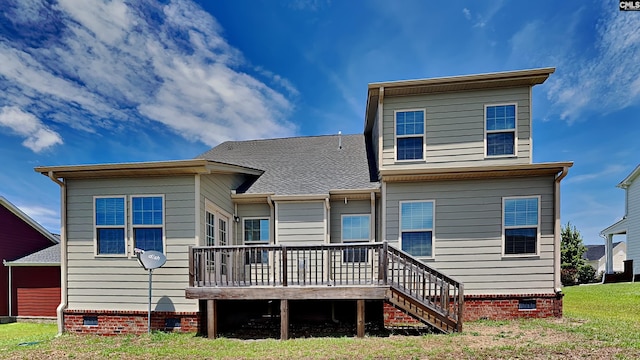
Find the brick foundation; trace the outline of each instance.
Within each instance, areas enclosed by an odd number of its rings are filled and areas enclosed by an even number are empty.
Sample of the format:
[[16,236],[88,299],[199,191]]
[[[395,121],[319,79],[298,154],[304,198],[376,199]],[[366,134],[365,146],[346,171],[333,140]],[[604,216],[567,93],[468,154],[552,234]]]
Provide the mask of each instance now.
[[[465,296],[464,313],[464,321],[473,321],[482,319],[501,320],[505,320],[521,318],[535,318],[562,317],[562,295],[550,294],[520,294],[516,295],[471,295]],[[527,310],[519,310],[519,304],[521,300],[526,301],[535,300],[535,309]]]
[[401,310],[398,309],[390,303],[384,302],[383,309],[383,313],[384,323],[385,327],[396,326],[417,325],[422,323]]
[[[147,325],[148,319],[146,311],[95,311],[73,310],[64,310],[64,326],[66,332],[74,333],[106,335],[135,334],[142,334],[147,332]],[[151,324],[152,331],[191,332],[197,332],[200,324],[200,316],[198,312],[153,312]],[[98,325],[84,325],[84,317],[97,317]],[[176,325],[179,321],[179,326],[171,327],[167,327],[167,319],[175,319]]]
[[[473,321],[482,319],[499,320],[505,320],[521,318],[535,318],[562,317],[562,295],[558,296],[555,294],[518,294],[516,295],[469,295],[465,296],[464,312],[464,321]],[[384,322],[385,326],[397,326],[418,324],[419,321],[390,304],[385,302],[384,305]],[[535,309],[527,310],[519,310],[519,304],[521,300],[528,301],[535,300]]]

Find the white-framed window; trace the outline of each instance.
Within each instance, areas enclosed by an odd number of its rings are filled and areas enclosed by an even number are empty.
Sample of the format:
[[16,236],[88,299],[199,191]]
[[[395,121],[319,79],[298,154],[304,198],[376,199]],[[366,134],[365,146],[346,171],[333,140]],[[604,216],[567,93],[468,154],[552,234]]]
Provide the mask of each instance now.
[[[371,239],[371,218],[370,214],[343,214],[341,217],[341,237],[343,243],[356,243],[369,242]],[[346,249],[343,253],[343,262],[367,262],[367,249],[361,248],[363,249]]]
[[517,126],[517,104],[513,103],[511,104],[505,104],[485,105],[485,155],[488,157],[497,157],[516,156]]
[[400,223],[400,245],[402,250],[414,256],[421,257],[433,257],[433,243],[434,215],[435,201],[432,200],[428,201],[403,201],[399,202]]
[[133,241],[134,248],[145,250],[153,250],[165,253],[164,228],[164,195],[135,195],[131,197],[131,221]]
[[207,211],[206,212],[206,217],[205,222],[206,226],[205,243],[206,246],[215,246],[215,237],[216,239],[215,232],[216,228],[215,221],[215,214],[211,212]]
[[539,251],[540,205],[540,196],[529,196],[525,197],[507,197],[503,198],[503,254],[506,256],[527,256],[538,255]]
[[399,110],[394,112],[396,161],[409,161],[424,160],[425,156],[425,127],[426,109],[410,109],[408,110]]
[[126,241],[126,211],[125,206],[126,200],[125,196],[96,196],[94,199],[94,223],[95,255],[119,255],[126,256],[127,252]]
[[[243,237],[245,245],[268,245],[270,242],[270,218],[252,217],[243,218],[242,226],[243,228]],[[248,264],[264,264],[268,263],[268,251],[260,250],[252,250],[246,254],[245,262]]]

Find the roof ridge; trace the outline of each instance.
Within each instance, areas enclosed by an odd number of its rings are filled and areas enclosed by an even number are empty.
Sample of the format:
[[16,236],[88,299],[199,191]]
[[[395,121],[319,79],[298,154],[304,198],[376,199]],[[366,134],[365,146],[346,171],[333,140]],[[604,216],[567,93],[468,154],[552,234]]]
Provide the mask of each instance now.
[[332,134],[314,135],[298,136],[284,137],[272,138],[258,139],[236,140],[230,140],[222,142],[218,146],[225,143],[236,142],[261,142],[281,140],[298,139],[318,138],[322,137],[339,136],[365,136],[359,132],[354,134]]

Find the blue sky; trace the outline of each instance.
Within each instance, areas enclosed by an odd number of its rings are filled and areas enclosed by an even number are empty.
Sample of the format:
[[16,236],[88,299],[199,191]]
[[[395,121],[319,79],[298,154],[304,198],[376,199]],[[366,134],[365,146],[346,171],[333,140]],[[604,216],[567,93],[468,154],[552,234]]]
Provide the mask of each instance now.
[[620,12],[617,2],[605,1],[453,1],[445,2],[409,1],[238,0],[230,1],[194,1],[3,0],[0,9],[0,194],[52,231],[59,231],[59,186],[32,170],[37,165],[64,165],[182,159],[191,158],[226,140],[362,132],[367,83],[373,82],[470,74],[555,66],[557,70],[546,83],[533,89],[534,162],[572,161],[576,162],[562,186],[562,221],[576,224],[587,244],[603,243],[597,233],[624,215],[624,191],[615,187],[640,161],[640,131],[640,12]]

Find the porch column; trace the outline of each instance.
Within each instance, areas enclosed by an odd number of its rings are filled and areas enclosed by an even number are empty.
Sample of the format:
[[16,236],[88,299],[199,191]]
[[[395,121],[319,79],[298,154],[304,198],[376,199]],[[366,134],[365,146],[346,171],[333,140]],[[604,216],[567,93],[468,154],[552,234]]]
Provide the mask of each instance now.
[[606,236],[605,243],[606,265],[606,274],[612,274],[614,273],[613,268],[613,256],[612,252],[613,248],[613,241],[612,243],[613,234],[607,234]]
[[359,299],[361,300],[357,300],[357,337],[362,339],[365,335],[365,300]]
[[208,338],[213,339],[217,337],[217,307],[216,300],[207,300],[207,332]]

